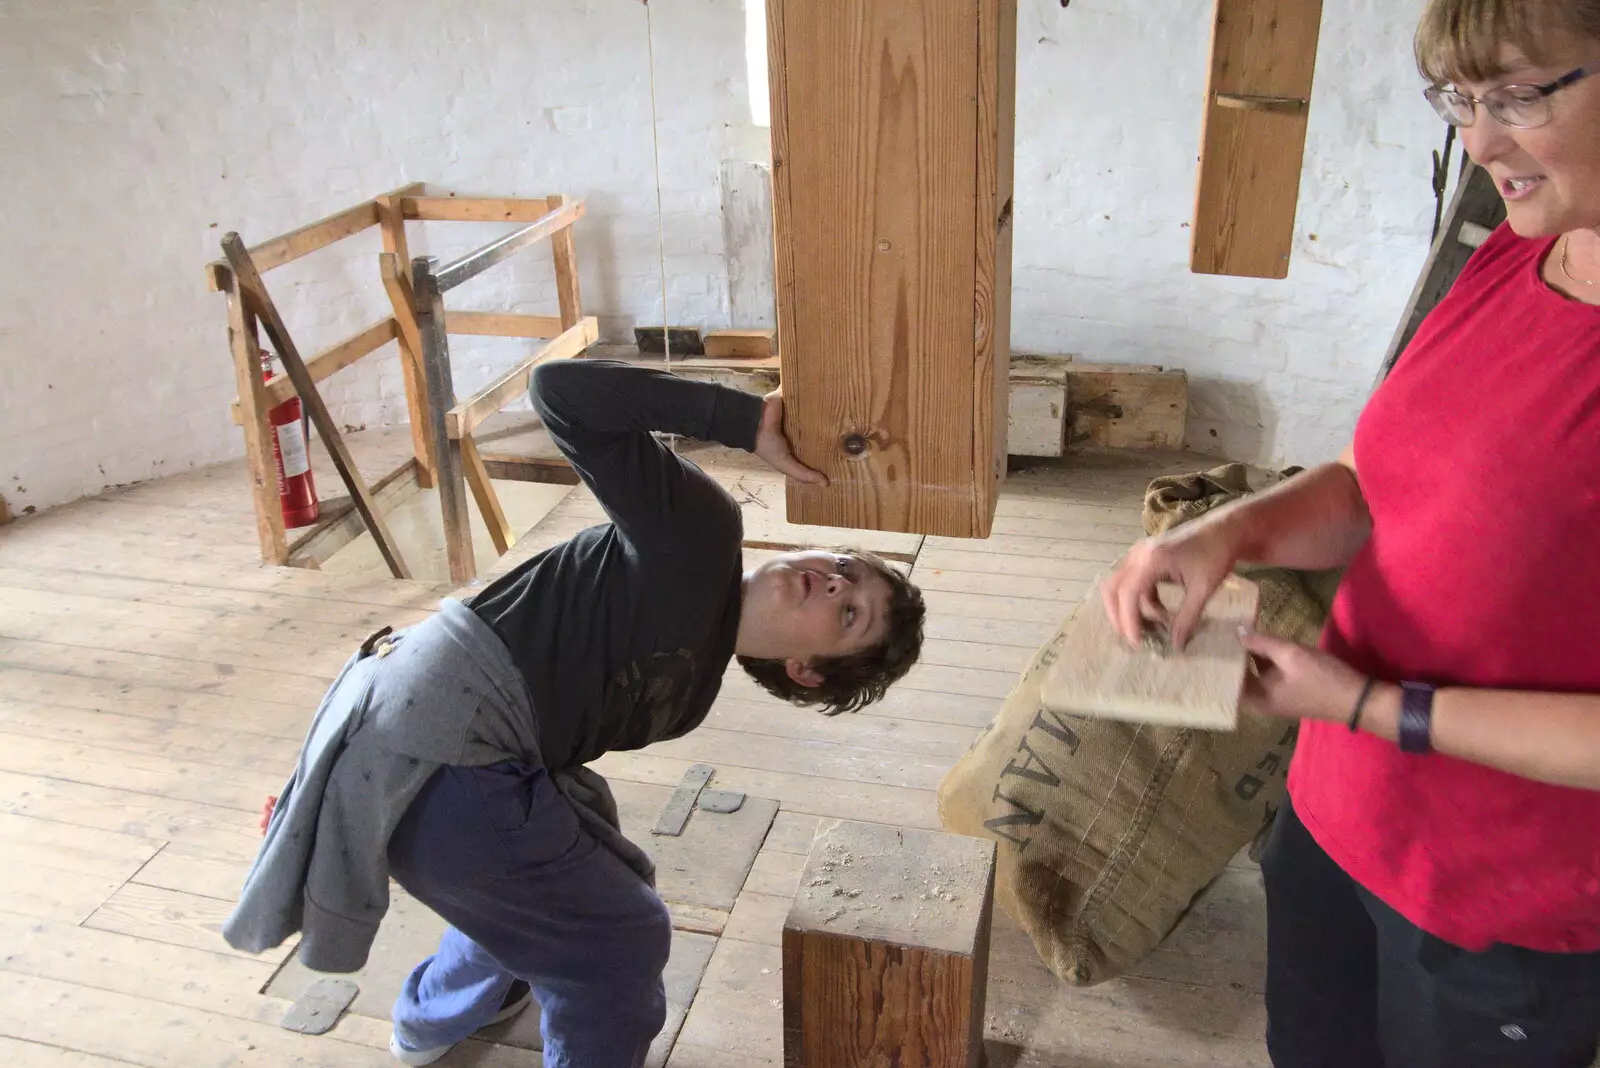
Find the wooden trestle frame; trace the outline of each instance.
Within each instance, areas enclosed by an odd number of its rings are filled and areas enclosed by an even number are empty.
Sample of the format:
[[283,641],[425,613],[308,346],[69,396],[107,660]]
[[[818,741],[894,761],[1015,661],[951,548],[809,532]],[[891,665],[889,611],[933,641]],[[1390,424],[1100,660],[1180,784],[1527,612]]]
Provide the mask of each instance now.
[[[440,192],[415,182],[248,249],[229,234],[227,257],[206,265],[209,287],[226,295],[231,352],[238,391],[232,414],[244,433],[262,561],[269,564],[314,567],[368,529],[396,577],[409,576],[381,518],[418,489],[438,486],[451,581],[470,582],[476,572],[465,500],[469,487],[499,553],[509,549],[513,536],[472,436],[475,429],[525,390],[534,365],[578,355],[597,340],[597,320],[583,316],[572,225],[584,215],[584,202],[563,197],[472,197]],[[261,274],[374,226],[383,230],[379,270],[393,314],[302,361],[266,290]],[[358,474],[314,385],[392,342],[398,343],[409,413],[414,456],[368,487]],[[289,542],[280,510],[269,412],[285,400],[300,395],[350,492],[347,498],[324,499],[319,522]],[[546,238],[551,242],[560,314],[550,316],[490,311],[445,311],[443,293]],[[450,334],[546,339],[547,343],[473,396],[457,401],[451,379],[448,340]],[[526,224],[483,247],[441,267],[431,258],[409,258],[405,220],[499,222]],[[264,327],[289,373],[262,381],[258,332]]]

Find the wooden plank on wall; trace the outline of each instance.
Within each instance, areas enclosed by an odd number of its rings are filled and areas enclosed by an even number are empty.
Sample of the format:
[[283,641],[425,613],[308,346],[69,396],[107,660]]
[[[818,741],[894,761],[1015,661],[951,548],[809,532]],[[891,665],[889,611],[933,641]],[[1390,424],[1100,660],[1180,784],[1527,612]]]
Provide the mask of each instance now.
[[1288,272],[1322,5],[1321,0],[1217,0],[1192,241],[1191,268],[1194,272],[1282,279]]
[[800,523],[966,536],[986,536],[1004,456],[1005,390],[1001,315],[1009,300],[999,214],[1010,195],[999,191],[1010,175],[1009,89],[1013,50],[999,40],[1014,23],[1014,0],[921,0],[898,5],[862,5],[840,0],[768,0],[779,322],[787,430],[800,458],[830,476],[829,488],[789,485],[789,518]]

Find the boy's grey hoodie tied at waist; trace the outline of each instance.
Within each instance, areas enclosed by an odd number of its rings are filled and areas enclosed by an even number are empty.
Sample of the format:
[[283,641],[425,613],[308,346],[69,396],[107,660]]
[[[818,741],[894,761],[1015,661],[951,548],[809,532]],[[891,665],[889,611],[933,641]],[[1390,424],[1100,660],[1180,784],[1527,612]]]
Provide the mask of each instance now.
[[[317,971],[348,972],[362,968],[389,902],[387,848],[396,824],[427,781],[441,765],[484,766],[508,761],[541,764],[537,722],[526,685],[500,638],[460,601],[444,599],[438,612],[423,623],[366,645],[346,662],[316,711],[295,770],[281,792],[263,843],[223,933],[229,944],[242,951],[263,953],[301,931],[300,960]],[[587,767],[551,769],[552,777],[590,832],[653,886],[655,868],[648,854],[622,836],[615,803],[605,779]]]

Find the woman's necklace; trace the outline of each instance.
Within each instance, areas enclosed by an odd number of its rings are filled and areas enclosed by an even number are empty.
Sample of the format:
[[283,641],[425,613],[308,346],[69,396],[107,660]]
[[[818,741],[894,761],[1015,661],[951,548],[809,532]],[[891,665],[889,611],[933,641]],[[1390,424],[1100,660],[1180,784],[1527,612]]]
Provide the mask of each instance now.
[[1570,270],[1568,264],[1568,250],[1570,243],[1570,233],[1562,237],[1562,250],[1559,263],[1562,274],[1572,282],[1586,286],[1593,286],[1600,285],[1600,281],[1577,278]]

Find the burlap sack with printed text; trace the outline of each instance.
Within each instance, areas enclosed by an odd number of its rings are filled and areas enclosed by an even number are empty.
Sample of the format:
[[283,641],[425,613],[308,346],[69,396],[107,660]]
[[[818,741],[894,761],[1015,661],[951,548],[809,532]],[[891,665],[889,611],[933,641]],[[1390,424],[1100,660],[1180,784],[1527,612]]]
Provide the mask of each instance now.
[[[993,838],[998,842],[996,901],[1026,930],[1044,960],[1060,979],[1078,985],[1093,985],[1126,971],[1159,945],[1200,893],[1271,818],[1285,795],[1285,779],[1296,733],[1294,723],[1243,713],[1234,732],[1211,732],[1053,713],[1039,701],[1040,681],[1061,643],[1060,631],[1038,651],[993,721],[940,785],[939,804],[943,825],[952,832]],[[1244,572],[1261,586],[1260,630],[1314,645],[1338,576],[1255,568]],[[1144,517],[1146,530],[1154,533],[1250,491],[1242,470],[1230,468],[1152,483]]]

